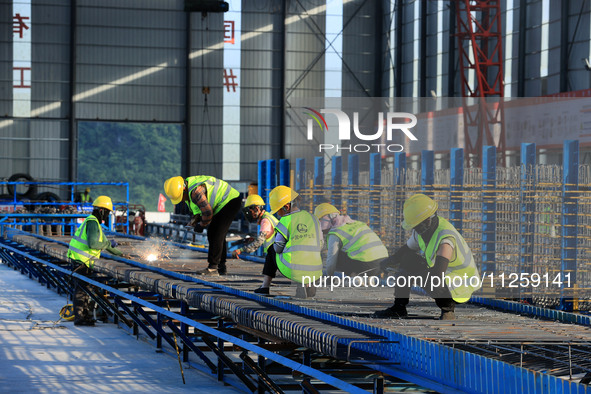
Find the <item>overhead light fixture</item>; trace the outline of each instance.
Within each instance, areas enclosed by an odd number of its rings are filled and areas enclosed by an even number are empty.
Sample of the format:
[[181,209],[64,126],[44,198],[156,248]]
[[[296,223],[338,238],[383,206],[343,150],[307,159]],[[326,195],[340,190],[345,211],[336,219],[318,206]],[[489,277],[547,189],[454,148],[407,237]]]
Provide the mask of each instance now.
[[189,12],[202,12],[206,13],[208,12],[217,13],[221,13],[229,11],[229,5],[226,1],[212,0],[185,0],[185,4],[184,11]]

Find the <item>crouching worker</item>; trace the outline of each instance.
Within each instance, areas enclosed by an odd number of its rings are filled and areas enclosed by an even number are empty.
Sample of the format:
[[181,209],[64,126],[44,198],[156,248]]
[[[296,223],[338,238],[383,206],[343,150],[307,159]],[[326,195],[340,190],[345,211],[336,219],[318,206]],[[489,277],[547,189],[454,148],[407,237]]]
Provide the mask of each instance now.
[[273,245],[275,228],[279,221],[271,214],[265,210],[265,204],[263,200],[259,195],[254,194],[248,196],[244,205],[243,212],[246,219],[251,223],[256,222],[260,227],[259,233],[256,239],[252,242],[232,252],[232,258],[239,258],[240,253],[253,253],[262,245],[266,254],[266,259],[275,259],[275,254],[274,249],[269,246]]
[[375,232],[370,229],[365,223],[351,219],[348,215],[341,215],[337,208],[327,203],[322,203],[316,207],[314,214],[319,220],[323,233],[327,234],[327,258],[325,266],[325,274],[331,276],[338,270],[348,276],[366,273],[377,276],[380,272],[380,263],[389,256],[386,248]]
[[[296,201],[298,194],[290,188],[285,186],[278,186],[269,193],[269,201],[272,214],[277,213],[281,219],[275,228],[275,235],[273,248],[276,255],[274,260],[266,259],[263,271],[264,278],[261,287],[254,292],[260,294],[269,294],[270,285],[278,270],[286,277],[304,286],[304,277],[319,279],[322,275],[322,261],[320,252],[322,247],[322,235],[318,220],[311,213],[299,209]],[[311,287],[310,283],[306,283],[305,291],[306,297],[313,297],[316,291],[316,287]],[[298,295],[302,289],[298,285]]]
[[[397,250],[393,256],[382,263],[382,268],[397,266],[395,294],[394,305],[384,310],[375,312],[375,317],[386,318],[403,318],[408,316],[406,306],[409,302],[411,287],[416,286],[421,287],[434,299],[441,311],[440,320],[455,320],[455,304],[467,302],[474,291],[480,289],[480,280],[477,268],[471,251],[464,239],[450,222],[445,219],[437,216],[437,203],[425,194],[415,194],[406,200],[403,207],[403,219],[402,227],[406,230],[412,229],[412,233],[406,244]],[[424,257],[417,253],[424,252]]]
[[[110,253],[117,256],[123,256],[122,252],[114,246],[117,245],[116,241],[109,241],[103,232],[100,224],[107,221],[110,213],[113,209],[113,205],[110,197],[106,196],[98,196],[94,202],[92,214],[87,217],[82,224],[76,231],[74,236],[69,244],[67,255],[70,260],[80,265],[73,271],[81,275],[87,276],[91,273],[95,260],[99,259],[102,250],[106,250]],[[83,283],[74,278],[75,290],[73,302],[74,312],[74,324],[91,326],[95,323],[90,306],[90,298],[82,288]]]

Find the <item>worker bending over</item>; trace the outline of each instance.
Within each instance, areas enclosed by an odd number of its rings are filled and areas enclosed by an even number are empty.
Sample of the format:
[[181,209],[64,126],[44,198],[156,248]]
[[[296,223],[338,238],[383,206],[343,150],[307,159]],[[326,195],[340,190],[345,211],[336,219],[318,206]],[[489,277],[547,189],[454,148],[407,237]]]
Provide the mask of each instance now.
[[256,239],[252,242],[247,244],[232,252],[233,258],[239,258],[240,253],[254,253],[262,245],[266,254],[266,259],[275,259],[275,254],[274,249],[270,247],[273,243],[274,239],[275,228],[279,220],[265,210],[265,204],[262,198],[259,195],[253,194],[247,197],[244,205],[243,212],[246,219],[250,222],[256,222],[260,227],[259,233]]
[[[113,205],[110,197],[106,196],[99,196],[93,203],[94,208],[92,212],[77,229],[74,236],[70,241],[67,256],[71,261],[80,265],[73,271],[81,275],[88,276],[93,268],[95,260],[99,259],[102,250],[106,250],[112,254],[118,256],[122,256],[122,252],[116,248],[117,243],[113,240],[109,241],[103,232],[100,224],[107,221],[110,213],[113,209]],[[75,317],[74,318],[74,324],[92,326],[95,322],[91,313],[89,297],[82,288],[82,283],[74,278],[75,290],[73,304]]]
[[[275,234],[273,249],[276,254],[275,259],[266,259],[263,271],[264,278],[261,287],[254,292],[260,294],[268,294],[271,283],[278,269],[286,277],[302,285],[304,276],[312,278],[320,278],[322,274],[322,261],[320,252],[322,247],[322,234],[318,220],[311,213],[298,209],[297,202],[298,194],[290,188],[285,186],[278,186],[269,193],[270,213],[279,215],[280,219],[275,228]],[[304,289],[307,297],[313,297],[317,288],[308,286]]]
[[[480,288],[479,274],[471,251],[464,239],[450,222],[445,219],[437,216],[438,204],[429,197],[423,194],[415,194],[406,200],[403,207],[403,214],[404,218],[402,226],[405,230],[413,230],[406,244],[397,250],[393,256],[382,263],[383,268],[390,266],[398,266],[397,277],[406,276],[406,286],[396,286],[394,305],[384,310],[375,312],[375,317],[388,318],[403,318],[408,316],[406,306],[409,302],[410,291],[412,286],[421,286],[433,298],[441,310],[440,320],[455,320],[455,304],[468,302],[473,292]],[[419,276],[423,279],[423,283],[416,283],[408,276]],[[440,284],[433,277],[446,278]],[[397,279],[397,284],[402,282]]]
[[187,204],[193,215],[188,225],[194,227],[195,232],[202,232],[204,228],[208,227],[207,236],[209,245],[208,250],[208,267],[197,272],[197,274],[213,276],[226,275],[227,271],[226,264],[227,249],[226,236],[232,222],[241,208],[241,200],[239,192],[224,181],[211,176],[199,175],[184,179],[180,176],[169,178],[164,184],[164,191],[175,205],[183,202]]
[[349,276],[365,273],[377,276],[380,272],[380,263],[389,256],[386,248],[375,232],[370,229],[365,223],[351,219],[348,215],[341,215],[338,209],[329,203],[322,203],[316,207],[314,214],[319,220],[323,233],[327,235],[327,257],[324,270],[326,275],[333,276],[335,269]]

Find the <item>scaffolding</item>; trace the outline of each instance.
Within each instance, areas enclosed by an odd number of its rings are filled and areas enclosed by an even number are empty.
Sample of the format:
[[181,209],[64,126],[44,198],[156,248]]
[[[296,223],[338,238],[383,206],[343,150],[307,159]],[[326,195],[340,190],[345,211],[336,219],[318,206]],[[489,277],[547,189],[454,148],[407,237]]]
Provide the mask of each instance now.
[[[535,164],[535,144],[523,144],[521,166],[497,167],[498,160],[495,146],[484,146],[482,167],[466,167],[462,148],[450,151],[451,164],[449,169],[433,169],[433,151],[422,151],[421,169],[407,169],[404,153],[396,154],[393,167],[388,167],[378,153],[371,154],[369,171],[360,171],[357,158],[352,154],[347,156],[347,166],[342,165],[343,157],[333,157],[327,166],[323,157],[315,158],[313,170],[306,169],[304,159],[297,159],[294,173],[290,177],[281,176],[290,169],[281,164],[278,178],[293,179],[291,183],[300,195],[302,208],[311,212],[321,202],[329,202],[354,219],[368,223],[392,253],[406,242],[410,234],[401,228],[403,202],[416,192],[428,194],[439,203],[438,214],[451,222],[465,238],[472,251],[480,273],[490,280],[493,291],[479,295],[496,298],[518,299],[539,306],[566,310],[591,311],[591,264],[586,257],[591,251],[591,165],[579,165],[578,141],[564,141],[563,166]],[[276,169],[271,160],[259,162],[259,191],[264,199],[277,183]]]

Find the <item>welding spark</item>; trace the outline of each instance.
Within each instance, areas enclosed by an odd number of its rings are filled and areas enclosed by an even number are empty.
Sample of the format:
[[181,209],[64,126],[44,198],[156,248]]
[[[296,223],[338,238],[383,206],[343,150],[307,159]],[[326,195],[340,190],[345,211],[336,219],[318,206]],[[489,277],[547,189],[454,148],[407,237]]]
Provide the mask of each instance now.
[[152,262],[157,260],[157,256],[155,254],[151,254],[146,257],[146,259],[147,261]]

